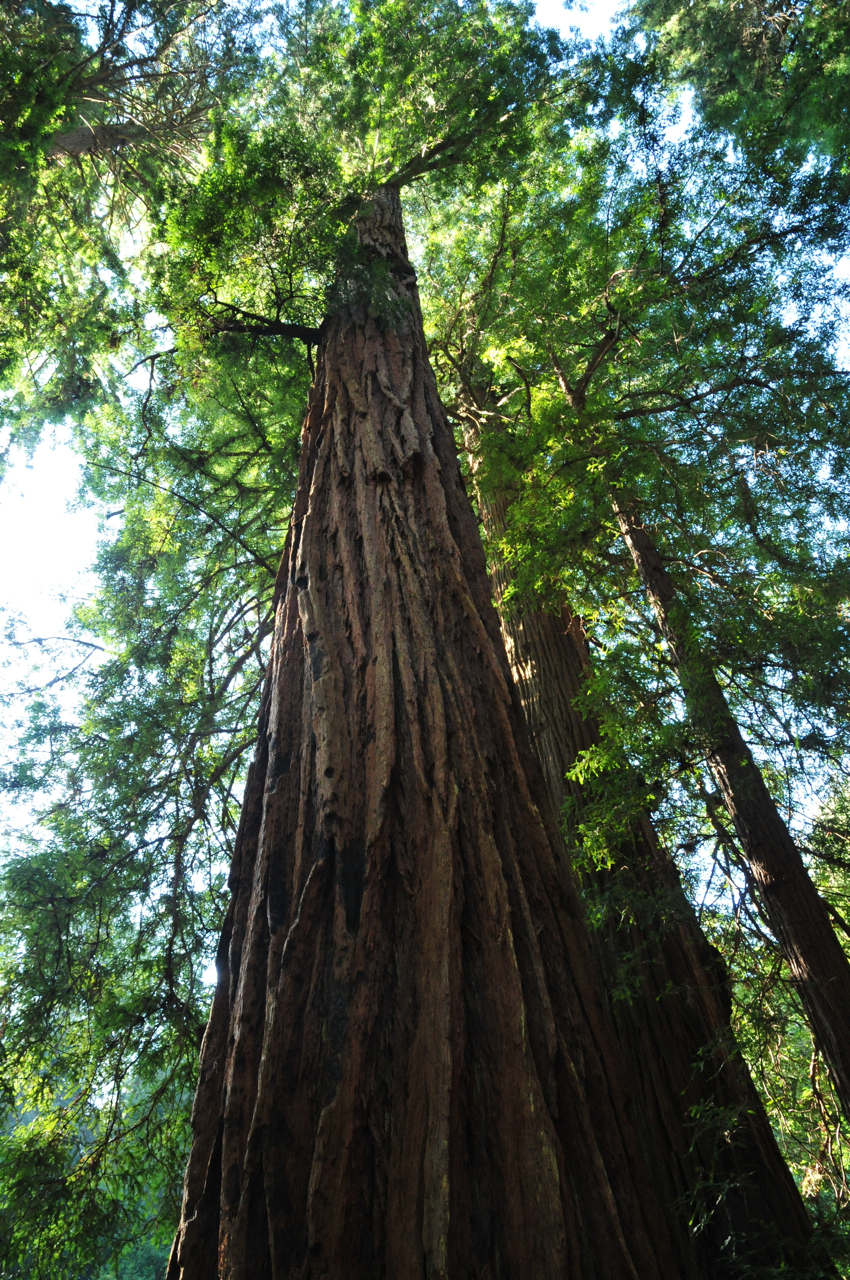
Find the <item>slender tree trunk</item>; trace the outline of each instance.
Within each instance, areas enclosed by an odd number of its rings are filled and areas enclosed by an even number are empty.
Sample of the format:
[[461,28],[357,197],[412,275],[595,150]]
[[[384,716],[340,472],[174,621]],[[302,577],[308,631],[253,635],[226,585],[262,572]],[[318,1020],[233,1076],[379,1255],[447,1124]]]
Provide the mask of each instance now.
[[674,658],[690,718],[700,740],[749,864],[769,924],[778,941],[807,1014],[816,1041],[825,1058],[843,1112],[850,1121],[850,963],[831,925],[826,905],[816,889],[733,716],[710,661],[699,643],[684,603],[679,598],[656,545],[634,511],[614,503],[619,525]]
[[[645,815],[608,869],[582,872],[588,894],[603,905],[600,923],[590,932],[593,955],[634,1092],[634,1118],[651,1177],[664,1207],[681,1278],[724,1280],[737,1265],[771,1266],[807,1258],[811,1231],[800,1195],[780,1153],[763,1106],[733,1039],[723,961],[706,939],[683,892],[673,859],[661,848]],[[508,592],[512,574],[497,561],[490,572],[508,655],[534,746],[557,810],[570,795],[581,811],[581,788],[564,777],[581,751],[600,743],[598,724],[576,709],[590,667],[582,630],[564,607],[560,615],[530,608]],[[479,491],[479,507],[489,542],[495,545],[505,530],[508,502],[503,496]],[[473,431],[467,433],[467,446],[474,449]]]
[[152,135],[148,129],[134,122],[128,122],[120,125],[84,125],[65,133],[57,135],[48,148],[46,153],[49,158],[68,157],[78,159],[84,156],[115,151],[134,146]]
[[204,1045],[181,1224],[169,1267],[169,1280],[350,1280],[488,1277],[509,1280],[671,1280],[678,1275],[664,1224],[631,1128],[620,1066],[556,823],[530,751],[490,595],[484,557],[427,356],[396,190],[383,188],[360,223],[361,238],[389,263],[408,314],[387,325],[356,304],[326,322],[304,432],[299,486],[284,559],[258,751],[249,779],[232,874],[233,900],[219,954],[219,980]]

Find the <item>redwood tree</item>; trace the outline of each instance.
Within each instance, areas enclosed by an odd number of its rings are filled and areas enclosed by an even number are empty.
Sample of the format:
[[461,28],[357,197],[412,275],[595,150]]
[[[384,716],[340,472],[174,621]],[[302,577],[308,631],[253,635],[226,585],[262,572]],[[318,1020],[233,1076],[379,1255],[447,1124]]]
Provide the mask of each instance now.
[[[723,960],[706,938],[684,893],[673,858],[659,844],[648,815],[639,812],[605,866],[580,863],[577,876],[595,910],[590,947],[634,1094],[633,1112],[643,1152],[668,1222],[681,1276],[722,1276],[743,1258],[748,1265],[776,1265],[789,1256],[803,1257],[809,1233],[805,1211],[735,1040],[730,1021],[731,1006]],[[484,418],[492,437],[500,416],[492,397],[464,379],[462,361],[454,360],[456,374],[466,385],[465,439],[471,454],[478,502],[491,556],[491,578],[510,665],[522,703],[534,751],[557,811],[571,810],[581,823],[584,792],[570,774],[580,754],[600,746],[600,724],[582,705],[590,665],[583,628],[564,605],[558,613],[516,593],[512,572],[499,555],[510,504],[508,492],[492,488],[478,466],[482,447],[475,420]]]
[[628,1101],[556,824],[531,758],[492,603],[483,553],[426,353],[412,268],[405,247],[397,188],[379,187],[357,222],[361,242],[383,261],[398,308],[392,322],[355,300],[325,320],[305,428],[297,498],[281,569],[271,665],[232,874],[233,901],[219,952],[219,980],[204,1043],[181,1225],[169,1268],[169,1280],[313,1276],[676,1276],[678,1271],[627,1113]]
[[[760,532],[743,455],[764,431],[768,449],[784,456],[810,454],[797,477],[813,519],[826,526],[828,506],[816,509],[821,490],[835,492],[830,465],[839,410],[821,424],[816,411],[827,395],[842,404],[828,357],[779,321],[780,275],[804,229],[799,189],[778,185],[750,200],[745,217],[732,221],[748,171],[717,157],[706,139],[665,151],[653,130],[638,125],[616,164],[577,149],[583,171],[582,201],[551,194],[564,165],[558,120],[547,140],[553,160],[541,160],[536,190],[505,195],[502,227],[491,232],[491,260],[468,291],[456,344],[471,353],[502,347],[522,380],[518,388],[489,371],[505,404],[519,391],[528,405],[522,431],[538,434],[531,450],[518,429],[492,452],[524,457],[527,474],[544,473],[543,481],[508,479],[526,492],[509,537],[529,538],[521,558],[538,561],[540,578],[567,577],[599,530],[615,522],[644,584],[682,687],[694,752],[708,767],[734,825],[765,919],[781,948],[846,1119],[850,1111],[850,963],[820,896],[721,688],[703,617],[696,622],[683,580],[679,592],[638,513],[644,500],[657,521],[697,548],[707,514],[726,506],[714,497],[716,457],[708,457],[707,426],[723,443],[723,467],[731,461],[749,546],[781,569],[786,594],[814,595],[798,560]],[[834,232],[829,215],[813,202],[807,256],[823,252]],[[709,564],[702,546],[694,559],[717,584],[727,582],[728,527],[712,549],[722,567]],[[800,290],[813,322],[819,285],[814,265]],[[687,186],[698,163],[711,175],[695,204]],[[622,174],[629,160],[658,166],[651,179]],[[742,628],[735,665],[758,661]],[[611,553],[604,534],[595,547],[594,576]],[[734,617],[742,610],[734,588],[717,605]],[[828,605],[834,630],[842,625],[839,593]],[[764,298],[764,321],[752,322],[751,298]],[[814,643],[800,665],[822,661]],[[695,212],[711,206],[715,216],[700,223]],[[791,649],[787,628],[776,648]],[[736,359],[729,357],[731,332],[736,333]],[[614,217],[610,189],[623,203]],[[572,543],[563,533],[572,521]],[[819,575],[828,583],[832,566]]]
[[[833,1084],[845,1118],[850,1117],[850,962],[833,928],[828,909],[811,878],[796,845],[723,693],[712,663],[690,619],[687,605],[678,595],[658,549],[627,494],[611,492],[613,513],[672,655],[693,730],[735,828],[758,891],[766,919],[778,941],[803,1004],[816,1043],[829,1066]],[[601,339],[582,379],[575,386],[568,384],[556,355],[553,360],[563,392],[582,431],[593,441],[594,431],[586,419],[586,391],[596,368],[616,352],[620,338],[619,323]]]
[[712,663],[691,622],[686,604],[679,596],[659,550],[635,509],[616,497],[614,505],[618,523],[674,659],[693,726],[745,854],[767,918],[786,959],[817,1044],[829,1066],[834,1088],[846,1118],[850,1111],[850,962],[833,928],[827,904],[819,894],[726,700]]

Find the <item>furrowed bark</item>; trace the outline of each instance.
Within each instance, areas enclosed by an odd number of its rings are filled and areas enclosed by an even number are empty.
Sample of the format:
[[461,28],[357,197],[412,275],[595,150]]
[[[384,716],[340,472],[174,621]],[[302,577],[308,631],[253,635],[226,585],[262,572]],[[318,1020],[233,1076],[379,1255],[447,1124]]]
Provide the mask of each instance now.
[[[673,858],[660,847],[648,817],[643,817],[608,868],[581,871],[586,892],[605,904],[601,919],[590,935],[593,956],[634,1092],[633,1115],[650,1175],[663,1205],[682,1280],[726,1280],[739,1266],[767,1267],[804,1262],[809,1253],[811,1230],[800,1195],[779,1150],[763,1106],[734,1041],[722,959],[703,934],[682,889]],[[511,669],[523,704],[533,746],[558,811],[569,795],[581,813],[582,788],[565,777],[579,754],[600,742],[598,723],[576,709],[590,665],[581,628],[565,608],[558,614],[535,609],[508,592],[513,578],[507,565],[494,561],[491,578]],[[490,545],[496,546],[506,526],[507,499],[478,488],[479,508]],[[465,439],[474,456],[476,433],[469,428]]]
[[750,867],[766,917],[787,962],[816,1041],[828,1065],[835,1091],[846,1119],[850,1120],[850,963],[834,931],[828,913],[733,716],[710,661],[701,646],[656,545],[634,511],[615,503],[615,514],[676,665],[690,718],[699,738]]
[[275,631],[257,753],[247,791],[232,876],[233,899],[220,953],[218,986],[203,1049],[182,1218],[169,1267],[169,1280],[358,1280],[423,1278],[671,1280],[679,1274],[627,1114],[628,1098],[556,823],[531,753],[492,603],[483,552],[426,352],[413,274],[407,261],[397,190],[383,187],[360,222],[361,239],[391,266],[404,313],[387,324],[356,302],[326,322],[304,432],[299,486],[280,576]]

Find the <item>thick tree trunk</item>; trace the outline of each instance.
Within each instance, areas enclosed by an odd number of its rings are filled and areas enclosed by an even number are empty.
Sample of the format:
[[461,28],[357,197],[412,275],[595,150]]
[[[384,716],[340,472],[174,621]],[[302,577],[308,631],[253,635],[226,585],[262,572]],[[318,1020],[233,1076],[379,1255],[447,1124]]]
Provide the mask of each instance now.
[[233,900],[219,955],[219,981],[203,1048],[182,1220],[168,1272],[170,1280],[354,1280],[428,1278],[672,1280],[679,1272],[630,1124],[619,1062],[553,815],[531,757],[490,594],[485,561],[427,356],[395,189],[381,189],[360,225],[362,239],[389,262],[408,314],[388,325],[357,304],[326,322],[304,433],[299,486],[284,560],[259,745],[249,780],[232,874]]
[[619,525],[671,651],[681,681],[689,716],[702,744],[753,875],[767,920],[786,959],[809,1020],[814,1037],[826,1060],[843,1113],[850,1121],[850,963],[831,925],[826,905],[817,891],[734,718],[710,662],[702,648],[658,550],[641,521],[631,509],[614,504]]
[[[734,1041],[722,960],[705,938],[683,892],[673,859],[660,847],[648,818],[644,816],[609,868],[582,872],[586,890],[602,907],[599,923],[591,932],[592,951],[634,1092],[633,1114],[647,1164],[666,1213],[681,1278],[725,1280],[739,1264],[768,1267],[807,1257],[811,1232],[802,1200],[780,1153],[761,1102]],[[576,708],[588,673],[588,657],[581,629],[565,608],[560,615],[527,607],[509,595],[511,572],[497,561],[490,572],[509,659],[524,708],[533,745],[557,809],[570,795],[581,811],[581,788],[564,777],[581,752],[601,742],[597,723]],[[494,546],[504,532],[507,502],[501,495],[479,492],[479,506],[488,538]]]

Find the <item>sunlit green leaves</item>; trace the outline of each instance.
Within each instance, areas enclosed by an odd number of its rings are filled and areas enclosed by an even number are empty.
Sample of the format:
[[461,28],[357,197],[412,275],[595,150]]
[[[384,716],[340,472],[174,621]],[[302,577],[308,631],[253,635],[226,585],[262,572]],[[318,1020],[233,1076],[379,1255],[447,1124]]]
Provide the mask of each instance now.
[[630,8],[629,18],[651,36],[651,61],[679,83],[695,87],[702,112],[714,125],[732,131],[753,156],[779,152],[800,165],[812,151],[835,162],[836,176],[847,167],[849,135],[847,101],[850,29],[846,6],[829,0],[808,0],[796,5],[752,2],[730,5],[710,0],[684,5],[672,0],[637,0]]
[[[805,180],[766,178],[701,126],[675,141],[664,140],[664,106],[656,101],[644,121],[627,113],[616,130],[567,137],[541,114],[534,160],[521,173],[483,191],[458,190],[456,211],[413,195],[432,348],[460,434],[475,425],[471,464],[486,496],[508,506],[505,535],[490,553],[511,565],[515,608],[567,605],[587,628],[592,667],[580,702],[602,723],[602,743],[579,757],[571,776],[582,788],[581,810],[565,814],[579,860],[607,866],[631,824],[648,811],[684,873],[714,937],[735,960],[738,1004],[742,1035],[781,1133],[801,1178],[817,1166],[821,1141],[834,1143],[830,1178],[841,1176],[841,1140],[827,1130],[807,1078],[812,1045],[775,948],[759,919],[731,825],[715,794],[666,644],[619,536],[612,502],[637,503],[775,794],[804,833],[814,790],[845,763],[847,744],[850,643],[845,606],[849,589],[845,466],[850,414],[846,376],[833,359],[840,288],[830,276],[829,252],[842,248],[828,203],[810,202]],[[846,1215],[846,1198],[824,1174],[821,1207]]]
[[[210,961],[226,898],[225,886],[264,672],[274,577],[285,533],[309,370],[303,358],[294,366],[235,338],[236,350],[214,353],[189,384],[172,357],[162,357],[153,387],[89,413],[79,428],[90,495],[109,515],[99,562],[102,590],[78,615],[83,636],[95,636],[106,652],[82,684],[78,714],[47,696],[35,700],[16,756],[5,765],[5,790],[41,815],[36,832],[22,832],[3,869],[0,972],[7,1019],[0,1072],[6,1089],[6,1123],[17,1136],[0,1154],[0,1236],[9,1266],[15,1258],[48,1277],[97,1262],[153,1225],[167,1236],[179,1198],[197,1050],[206,1014]],[[42,1195],[46,1207],[34,1231],[28,1198]]]

